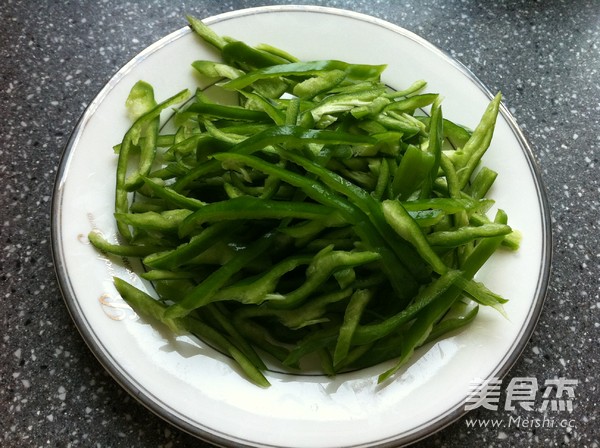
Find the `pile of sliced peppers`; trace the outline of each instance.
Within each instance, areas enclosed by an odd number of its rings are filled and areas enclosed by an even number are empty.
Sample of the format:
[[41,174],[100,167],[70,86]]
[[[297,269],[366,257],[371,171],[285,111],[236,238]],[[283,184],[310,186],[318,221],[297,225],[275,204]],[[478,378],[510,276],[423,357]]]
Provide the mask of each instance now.
[[[146,271],[141,276],[154,284],[158,300],[118,277],[113,280],[120,295],[141,315],[156,319],[180,334],[191,333],[231,356],[251,382],[267,387],[265,359],[298,371],[317,359],[323,372],[329,375],[395,360],[379,377],[380,382],[389,378],[410,359],[415,349],[473,321],[481,304],[501,309],[506,300],[473,279],[476,273],[498,248],[517,250],[520,236],[508,226],[506,213],[499,209],[491,219],[486,214],[495,203],[486,196],[497,174],[479,163],[492,139],[501,97],[493,98],[473,132],[442,117],[441,99],[438,94],[422,93],[427,84],[421,80],[403,90],[393,90],[380,81],[385,65],[361,65],[332,60],[302,62],[284,51],[268,45],[250,46],[231,38],[219,36],[197,19],[188,17],[192,30],[221,53],[222,62],[196,61],[191,65],[212,88],[237,94],[238,104],[215,103],[200,87],[191,98],[187,90],[157,104],[152,86],[140,80],[131,90],[126,106],[135,121],[115,150],[118,154],[116,180],[115,215],[121,242],[113,245],[96,230],[88,234],[92,244],[103,253],[140,258]],[[160,113],[179,105],[171,120],[176,131],[169,133],[160,128]]]

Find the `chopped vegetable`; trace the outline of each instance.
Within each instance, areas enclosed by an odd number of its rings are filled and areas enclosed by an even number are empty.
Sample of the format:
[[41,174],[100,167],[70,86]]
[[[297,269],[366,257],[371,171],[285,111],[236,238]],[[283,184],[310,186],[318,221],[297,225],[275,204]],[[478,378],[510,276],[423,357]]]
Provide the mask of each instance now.
[[[141,276],[154,283],[158,300],[116,277],[115,289],[141,315],[163,323],[176,332],[191,332],[232,357],[249,380],[264,388],[269,384],[265,374],[267,359],[300,371],[316,359],[328,376],[394,359],[396,363],[378,378],[383,382],[401,368],[421,345],[464,327],[476,317],[479,306],[491,306],[503,313],[504,299],[473,278],[481,267],[500,248],[516,250],[521,236],[508,225],[505,212],[498,210],[493,220],[486,215],[494,201],[486,197],[498,174],[480,164],[490,145],[501,100],[500,93],[492,100],[473,132],[443,117],[440,95],[424,92],[426,82],[388,87],[380,79],[386,65],[352,64],[338,60],[302,61],[286,52],[266,44],[252,46],[228,37],[220,36],[196,18],[187,17],[195,34],[222,54],[222,61],[189,61],[198,74],[212,80],[210,89],[237,93],[238,104],[215,103],[199,89],[189,101],[185,90],[157,105],[152,86],[140,80],[132,89],[126,105],[134,121],[117,150],[115,217],[124,244],[112,244],[94,230],[88,240],[101,252],[140,259],[146,270]],[[172,119],[175,132],[159,132],[160,112],[178,105]]]

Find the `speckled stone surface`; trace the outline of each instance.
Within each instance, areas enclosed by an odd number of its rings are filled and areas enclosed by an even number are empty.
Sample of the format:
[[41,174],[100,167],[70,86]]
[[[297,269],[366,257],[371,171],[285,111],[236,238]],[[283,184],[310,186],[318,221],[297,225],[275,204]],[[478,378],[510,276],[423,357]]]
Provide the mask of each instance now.
[[[146,46],[183,25],[185,12],[204,18],[225,11],[266,4],[259,1],[49,1],[0,1],[0,207],[1,213],[0,294],[0,447],[188,447],[209,446],[158,419],[127,394],[103,369],[80,337],[65,307],[54,275],[50,236],[50,212],[53,183],[63,147],[86,106],[115,71]],[[509,420],[510,412],[479,409],[415,446],[422,447],[597,447],[600,437],[598,376],[600,353],[600,231],[600,185],[599,181],[600,111],[600,4],[596,1],[391,1],[313,1],[312,3],[368,13],[416,32],[467,65],[492,91],[503,91],[506,102],[529,140],[539,164],[553,213],[554,263],[547,300],[536,332],[507,378],[534,377],[541,381],[562,377],[578,380],[572,411],[552,414],[569,426],[468,428],[468,421]]]

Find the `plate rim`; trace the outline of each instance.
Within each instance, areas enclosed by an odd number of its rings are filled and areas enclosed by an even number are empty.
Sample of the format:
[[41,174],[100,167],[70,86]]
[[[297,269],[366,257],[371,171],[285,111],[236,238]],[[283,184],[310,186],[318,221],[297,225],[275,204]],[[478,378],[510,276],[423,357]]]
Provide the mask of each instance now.
[[[150,391],[139,387],[135,380],[116,362],[86,321],[80,308],[65,265],[60,227],[63,194],[62,190],[65,183],[72,154],[89,120],[104,99],[126,74],[150,55],[193,31],[187,25],[164,36],[142,50],[116,71],[98,92],[80,116],[63,149],[59,162],[53,189],[50,221],[51,225],[51,248],[54,270],[63,299],[75,326],[93,355],[116,382],[148,410],[170,424],[198,438],[220,446],[243,443],[247,446],[271,446],[233,437],[190,423],[177,411],[156,398]],[[541,228],[542,259],[532,305],[522,327],[511,348],[497,363],[491,377],[503,378],[521,356],[531,337],[539,320],[547,294],[552,266],[553,248],[551,210],[541,174],[531,147],[508,108],[502,102],[500,112],[520,146],[526,160],[534,182],[542,219]],[[339,8],[309,5],[269,5],[229,11],[202,19],[207,25],[245,16],[277,12],[308,12],[341,16],[374,24],[411,40],[440,56],[464,74],[489,98],[493,98],[492,93],[474,73],[457,59],[417,34],[391,22],[362,13]],[[369,443],[349,446],[394,446],[411,444],[428,437],[450,425],[467,413],[461,401],[435,417],[407,432]]]

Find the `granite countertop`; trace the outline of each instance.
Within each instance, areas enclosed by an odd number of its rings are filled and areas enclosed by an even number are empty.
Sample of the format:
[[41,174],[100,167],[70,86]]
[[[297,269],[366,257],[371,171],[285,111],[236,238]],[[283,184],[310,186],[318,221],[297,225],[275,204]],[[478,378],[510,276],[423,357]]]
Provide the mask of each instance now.
[[[114,72],[150,43],[183,26],[185,13],[206,17],[229,10],[264,5],[259,1],[71,1],[6,1],[0,3],[0,199],[2,218],[0,265],[1,328],[0,355],[0,447],[179,447],[208,446],[152,415],[110,377],[84,343],[64,305],[52,265],[50,221],[52,189],[61,153],[82,112]],[[568,424],[553,427],[469,428],[466,420],[509,419],[507,412],[478,409],[416,446],[546,447],[551,446],[597,447],[600,439],[598,376],[600,355],[600,237],[600,185],[599,181],[600,111],[600,9],[596,1],[412,1],[336,1],[312,1],[311,3],[353,10],[379,17],[417,33],[464,63],[493,91],[500,91],[531,145],[545,184],[552,211],[554,259],[547,299],[536,331],[507,378],[533,377],[540,381],[557,378],[577,380],[572,412],[561,411],[554,415]]]

